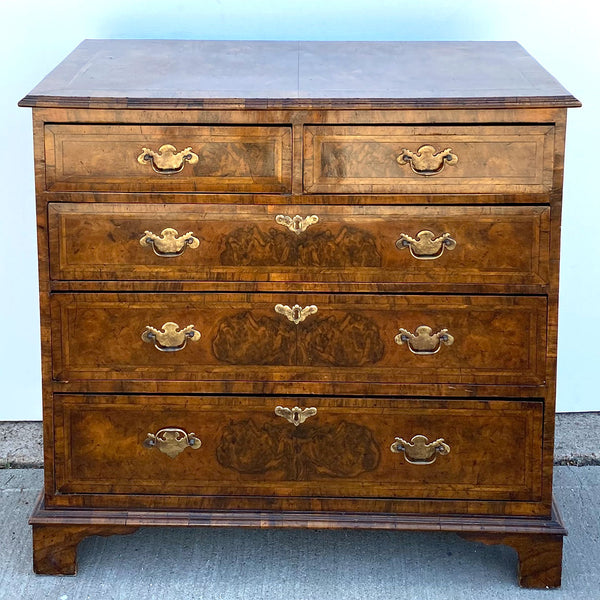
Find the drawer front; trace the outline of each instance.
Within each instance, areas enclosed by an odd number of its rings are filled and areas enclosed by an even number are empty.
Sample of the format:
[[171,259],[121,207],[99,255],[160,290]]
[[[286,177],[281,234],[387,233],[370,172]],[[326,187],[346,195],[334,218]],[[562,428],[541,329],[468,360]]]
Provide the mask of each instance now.
[[304,190],[310,193],[393,193],[397,194],[464,193],[547,193],[552,187],[554,128],[548,125],[503,126],[321,126],[311,125],[305,127],[304,162]]
[[87,379],[289,381],[426,383],[542,384],[545,380],[546,298],[521,296],[422,296],[243,294],[164,293],[160,294],[60,294],[51,298],[54,379],[64,381]]
[[85,125],[49,124],[45,127],[46,188],[51,191],[182,192],[289,192],[291,188],[291,128],[283,126],[207,126]]
[[[239,397],[148,397],[55,395],[55,444],[57,490],[62,493],[238,495],[297,497],[357,497],[358,506],[362,497],[504,500],[538,500],[540,492],[541,431],[544,405],[536,401],[477,401],[338,399],[280,397],[259,399]],[[304,421],[296,425],[289,420],[295,411]]]
[[549,227],[550,208],[546,207],[361,207],[303,206],[286,207],[211,205],[144,205],[51,203],[49,207],[49,223],[51,278],[59,280],[194,280],[227,281],[402,282],[544,285],[548,278]]

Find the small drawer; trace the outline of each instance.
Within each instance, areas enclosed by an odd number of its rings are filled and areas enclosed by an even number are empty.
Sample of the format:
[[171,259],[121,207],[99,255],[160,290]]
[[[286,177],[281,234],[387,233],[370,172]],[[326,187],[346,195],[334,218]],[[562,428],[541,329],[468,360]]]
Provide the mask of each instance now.
[[552,185],[554,129],[551,125],[412,126],[327,126],[307,125],[304,130],[304,190],[309,193],[414,194],[453,193],[487,194],[524,193],[538,194],[550,192]]
[[178,396],[92,396],[55,394],[55,468],[57,489],[60,493],[131,494],[153,494],[158,504],[161,496],[190,494],[207,497],[206,506],[217,506],[225,495],[270,497],[271,508],[276,500],[307,497],[354,498],[357,511],[367,498],[534,501],[539,499],[543,403],[538,401],[422,400],[275,397],[269,398]]
[[382,207],[179,205],[51,203],[49,209],[50,276],[56,280],[148,280],[241,281],[409,283],[430,283],[434,292],[436,284],[469,284],[546,285],[548,277],[549,207]]
[[259,192],[282,193],[291,191],[291,128],[287,126],[208,126],[148,125],[46,124],[45,129],[46,187],[48,191],[182,192]]
[[57,293],[51,299],[54,379],[61,381],[95,379],[165,380],[280,381],[414,383],[542,384],[545,380],[546,298],[539,296],[358,295],[203,293],[87,294]]

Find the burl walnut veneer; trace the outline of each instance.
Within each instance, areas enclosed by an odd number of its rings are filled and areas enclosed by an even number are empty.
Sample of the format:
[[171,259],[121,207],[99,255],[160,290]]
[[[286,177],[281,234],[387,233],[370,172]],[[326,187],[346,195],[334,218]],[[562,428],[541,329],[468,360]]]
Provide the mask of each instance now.
[[552,499],[552,480],[561,196],[566,109],[580,104],[515,43],[411,43],[229,42],[86,40],[19,104],[33,108],[41,309],[45,462],[45,488],[32,517],[35,571],[50,574],[75,573],[77,543],[86,536],[129,533],[140,526],[210,526],[366,528],[455,532],[474,541],[512,546],[518,551],[522,586],[560,586],[563,527]]

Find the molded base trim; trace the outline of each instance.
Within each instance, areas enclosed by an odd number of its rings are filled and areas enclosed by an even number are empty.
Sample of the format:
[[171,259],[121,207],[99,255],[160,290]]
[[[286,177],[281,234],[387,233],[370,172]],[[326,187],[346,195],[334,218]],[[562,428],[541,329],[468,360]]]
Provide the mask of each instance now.
[[336,529],[383,529],[403,531],[441,531],[457,533],[467,540],[493,544],[503,544],[513,547],[519,555],[519,583],[524,587],[546,588],[561,586],[562,540],[567,533],[555,503],[549,519],[522,517],[472,516],[431,516],[416,514],[351,513],[347,512],[192,511],[68,509],[46,509],[40,494],[29,522],[33,527],[34,571],[39,574],[76,574],[76,546],[86,536],[134,533],[141,526],[244,527],[263,528],[274,527]]

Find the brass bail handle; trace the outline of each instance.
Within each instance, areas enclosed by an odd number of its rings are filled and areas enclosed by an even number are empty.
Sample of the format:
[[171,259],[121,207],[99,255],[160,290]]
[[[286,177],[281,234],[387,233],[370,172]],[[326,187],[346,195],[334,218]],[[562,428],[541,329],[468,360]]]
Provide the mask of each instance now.
[[140,239],[140,244],[145,247],[150,245],[156,255],[162,257],[174,257],[182,255],[187,247],[196,248],[199,246],[199,239],[194,236],[192,231],[179,235],[177,230],[172,228],[164,228],[159,236],[150,231],[145,231],[143,236]]
[[455,166],[458,162],[458,156],[452,153],[452,148],[447,148],[438,152],[432,145],[423,145],[415,153],[403,147],[400,155],[395,159],[400,166],[408,164],[414,173],[423,176],[432,176],[441,172],[446,164]]
[[416,239],[402,232],[399,238],[396,242],[396,247],[401,250],[408,248],[411,254],[415,259],[422,260],[433,260],[439,258],[443,253],[445,249],[452,250],[456,247],[457,243],[451,236],[451,234],[446,232],[439,236],[428,230],[423,230],[417,233]]
[[193,152],[191,147],[187,147],[178,153],[174,145],[168,144],[164,144],[156,152],[143,146],[141,154],[137,158],[138,163],[143,165],[150,164],[152,168],[156,173],[164,175],[170,175],[178,173],[182,171],[186,163],[192,164],[196,164],[199,160],[197,155]]
[[404,457],[407,462],[418,465],[425,465],[432,464],[436,459],[438,454],[444,456],[450,453],[450,446],[445,442],[444,438],[440,438],[430,443],[427,437],[422,435],[416,435],[408,442],[400,437],[396,437],[394,442],[390,447],[391,452],[396,453],[404,453]]
[[429,355],[436,354],[440,349],[443,344],[449,346],[454,343],[454,337],[449,333],[447,329],[442,329],[434,334],[432,328],[428,326],[422,325],[416,328],[415,334],[403,328],[399,328],[399,333],[395,336],[394,341],[399,345],[406,344],[412,353],[420,355]]
[[195,330],[194,325],[189,325],[180,329],[178,324],[173,322],[167,322],[162,325],[162,329],[158,329],[151,326],[147,325],[141,336],[142,340],[147,343],[153,343],[156,349],[163,352],[172,352],[182,350],[186,345],[188,341],[198,341],[201,337],[200,331]]
[[157,448],[162,452],[166,454],[171,458],[175,458],[179,454],[189,447],[197,451],[201,446],[201,440],[196,437],[194,433],[186,433],[183,429],[177,428],[162,428],[154,434],[148,433],[142,444],[145,448]]

